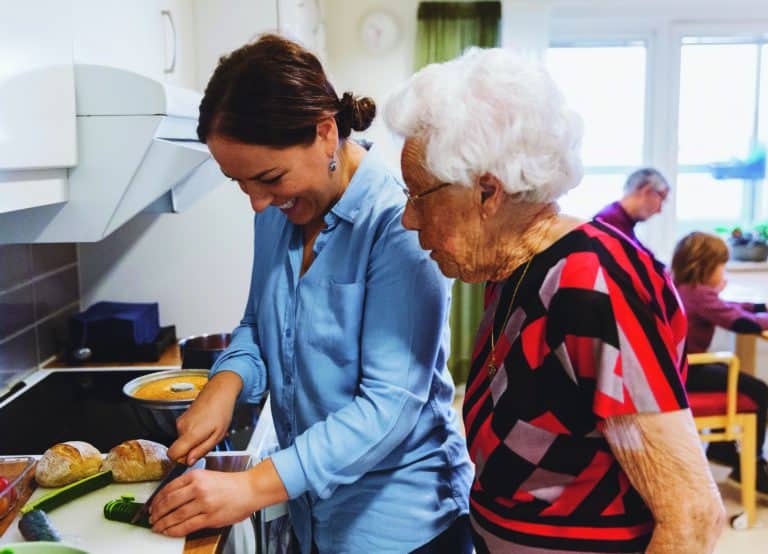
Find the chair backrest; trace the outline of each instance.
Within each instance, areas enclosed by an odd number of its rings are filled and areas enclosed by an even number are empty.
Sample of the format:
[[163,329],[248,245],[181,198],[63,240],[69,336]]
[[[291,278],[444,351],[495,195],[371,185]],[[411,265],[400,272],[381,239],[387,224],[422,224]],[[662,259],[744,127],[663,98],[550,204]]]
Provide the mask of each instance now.
[[695,365],[712,364],[724,364],[728,366],[727,382],[726,389],[726,416],[728,429],[730,430],[734,424],[737,410],[737,390],[740,365],[738,357],[733,352],[719,352],[688,354],[687,359],[689,366]]

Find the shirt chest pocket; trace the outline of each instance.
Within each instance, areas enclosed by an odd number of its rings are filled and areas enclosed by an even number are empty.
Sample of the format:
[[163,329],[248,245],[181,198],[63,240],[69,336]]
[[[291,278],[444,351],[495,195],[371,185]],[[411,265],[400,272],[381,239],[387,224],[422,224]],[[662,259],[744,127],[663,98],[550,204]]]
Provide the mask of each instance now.
[[365,282],[339,283],[330,280],[323,281],[304,281],[301,286],[301,308],[299,316],[300,337],[313,349],[315,354],[338,366],[345,366],[358,361],[365,292]]

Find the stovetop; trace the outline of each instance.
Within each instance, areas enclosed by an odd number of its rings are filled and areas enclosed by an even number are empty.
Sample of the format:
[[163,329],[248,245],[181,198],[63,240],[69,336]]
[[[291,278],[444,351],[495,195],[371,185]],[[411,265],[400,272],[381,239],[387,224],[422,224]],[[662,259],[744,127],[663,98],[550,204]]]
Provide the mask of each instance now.
[[[27,389],[23,393],[0,409],[0,455],[21,454],[41,454],[55,443],[70,440],[81,440],[91,443],[102,452],[106,452],[119,443],[129,439],[144,438],[167,444],[167,440],[152,435],[141,423],[129,401],[122,391],[123,385],[134,378],[153,371],[121,370],[117,369],[105,371],[68,371],[53,372]],[[232,450],[244,450],[253,432],[252,422],[236,417],[229,437]]]

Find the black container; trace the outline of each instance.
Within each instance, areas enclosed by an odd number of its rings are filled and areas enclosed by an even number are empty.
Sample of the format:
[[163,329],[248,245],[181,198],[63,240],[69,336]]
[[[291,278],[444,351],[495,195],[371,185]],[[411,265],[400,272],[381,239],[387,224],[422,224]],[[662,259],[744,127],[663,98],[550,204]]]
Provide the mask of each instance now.
[[188,337],[179,341],[180,350],[182,362],[182,369],[210,369],[214,363],[230,343],[231,337],[231,333],[223,333],[219,334],[211,334]]

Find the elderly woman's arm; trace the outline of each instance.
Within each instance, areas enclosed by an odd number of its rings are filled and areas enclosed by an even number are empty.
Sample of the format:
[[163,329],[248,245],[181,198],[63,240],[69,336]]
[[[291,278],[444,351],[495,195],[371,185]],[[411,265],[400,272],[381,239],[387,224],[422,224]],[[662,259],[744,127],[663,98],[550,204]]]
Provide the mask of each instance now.
[[646,553],[700,554],[712,552],[723,527],[725,514],[721,498],[704,456],[690,410],[611,417],[605,420],[604,434],[613,452],[632,484],[649,507],[655,519],[655,529]]

